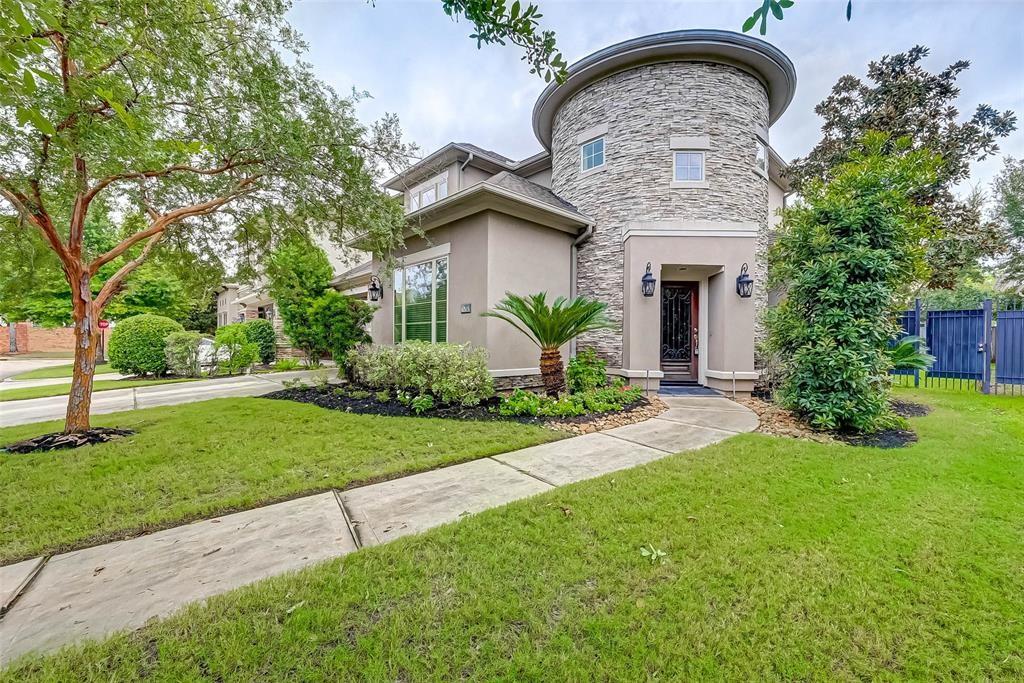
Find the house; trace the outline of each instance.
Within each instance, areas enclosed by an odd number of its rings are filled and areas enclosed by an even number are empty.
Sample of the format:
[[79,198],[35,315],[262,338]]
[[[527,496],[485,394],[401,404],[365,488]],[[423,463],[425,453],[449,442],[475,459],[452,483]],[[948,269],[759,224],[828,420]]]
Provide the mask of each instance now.
[[552,83],[542,92],[533,109],[533,129],[544,150],[519,162],[469,143],[449,143],[385,183],[388,189],[403,193],[409,223],[420,230],[407,235],[392,273],[377,256],[364,275],[379,274],[383,287],[371,330],[375,342],[388,344],[413,339],[474,344],[489,350],[491,372],[503,387],[538,384],[538,351],[525,336],[501,320],[479,316],[511,292],[526,294],[545,291],[552,297],[583,295],[606,302],[615,328],[584,335],[576,344],[595,347],[614,374],[656,388],[663,383],[691,383],[748,393],[756,380],[755,345],[761,335],[758,316],[767,304],[765,250],[787,191],[783,162],[770,146],[769,128],[783,114],[795,94],[796,74],[792,62],[773,45],[745,35],[719,30],[683,30],[641,37],[607,47],[571,65],[564,83]]

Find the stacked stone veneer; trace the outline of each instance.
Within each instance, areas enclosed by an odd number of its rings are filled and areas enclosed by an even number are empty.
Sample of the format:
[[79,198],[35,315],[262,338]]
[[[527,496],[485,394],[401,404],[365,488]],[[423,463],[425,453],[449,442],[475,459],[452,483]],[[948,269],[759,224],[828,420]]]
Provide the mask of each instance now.
[[[623,279],[623,228],[629,221],[686,221],[757,222],[760,227],[756,262],[751,265],[758,316],[766,304],[764,252],[767,239],[768,207],[768,179],[755,171],[755,128],[768,126],[768,102],[766,89],[756,77],[732,65],[700,62],[674,62],[634,67],[591,84],[567,100],[555,114],[552,144],[552,189],[597,222],[593,238],[578,248],[577,293],[605,301],[617,329],[595,332],[582,337],[579,344],[594,346],[613,368],[622,366]],[[673,189],[673,153],[670,136],[710,136],[710,147],[705,154],[706,189]],[[582,174],[578,136],[583,132],[605,124],[605,169]]]

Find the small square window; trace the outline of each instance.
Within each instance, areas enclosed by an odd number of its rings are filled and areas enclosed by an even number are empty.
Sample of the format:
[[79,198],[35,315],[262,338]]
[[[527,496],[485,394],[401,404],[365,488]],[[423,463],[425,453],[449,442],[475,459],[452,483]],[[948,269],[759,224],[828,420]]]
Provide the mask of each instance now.
[[768,169],[767,162],[767,147],[765,143],[760,140],[756,140],[755,163],[755,168],[763,174],[767,174]]
[[674,180],[678,182],[693,181],[704,181],[704,152],[675,152],[674,175]]
[[604,139],[602,137],[583,144],[581,150],[582,171],[587,171],[604,165]]

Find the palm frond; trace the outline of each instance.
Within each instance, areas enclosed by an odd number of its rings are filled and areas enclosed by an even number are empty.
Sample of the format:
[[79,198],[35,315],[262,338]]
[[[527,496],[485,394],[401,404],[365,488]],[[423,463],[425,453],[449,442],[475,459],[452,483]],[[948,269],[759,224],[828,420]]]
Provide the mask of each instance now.
[[523,296],[506,291],[506,297],[495,306],[494,310],[482,314],[501,319],[511,324],[526,335],[541,349],[557,349],[583,333],[613,326],[606,316],[607,304],[580,296],[570,301],[560,295],[548,306],[546,292]]
[[911,335],[903,338],[888,351],[894,369],[907,370],[927,370],[935,363],[935,357],[929,354],[923,338]]

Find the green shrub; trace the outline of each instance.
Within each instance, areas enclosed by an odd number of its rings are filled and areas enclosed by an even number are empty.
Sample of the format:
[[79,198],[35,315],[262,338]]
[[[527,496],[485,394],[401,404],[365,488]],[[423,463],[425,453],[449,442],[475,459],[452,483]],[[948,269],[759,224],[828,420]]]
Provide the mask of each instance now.
[[889,422],[890,359],[887,347],[898,331],[894,312],[911,284],[927,277],[922,244],[936,222],[930,208],[917,205],[912,197],[932,183],[940,160],[926,149],[913,150],[908,139],[891,142],[882,134],[871,134],[863,139],[861,149],[851,154],[850,161],[832,170],[828,182],[814,181],[803,188],[802,201],[785,210],[779,235],[770,252],[770,285],[781,286],[786,297],[766,314],[768,350],[779,355],[785,376],[777,395],[782,405],[807,418],[815,428],[830,430],[874,431]]
[[391,398],[391,394],[389,390],[381,390],[374,394],[376,400],[381,403],[385,403],[389,402]]
[[588,347],[578,352],[568,363],[566,371],[566,378],[568,387],[571,393],[585,392],[605,385],[607,381],[606,370],[606,362],[598,356],[593,348]]
[[250,343],[256,344],[258,351],[258,361],[266,366],[274,362],[276,355],[276,337],[273,325],[269,320],[261,319],[253,319],[243,323],[247,338]]
[[274,370],[279,371],[293,371],[298,369],[301,367],[301,363],[298,359],[292,358],[282,358],[275,361],[274,366]]
[[107,350],[110,364],[113,369],[123,374],[136,375],[163,375],[168,367],[165,352],[166,340],[171,333],[183,331],[182,325],[169,318],[152,314],[142,314],[119,321],[111,334]]
[[510,394],[502,398],[498,408],[499,414],[506,416],[536,416],[539,414],[542,397],[533,392],[517,388]]
[[569,395],[563,395],[556,398],[541,396],[533,392],[519,389],[502,398],[498,408],[499,415],[509,416],[575,417],[586,414],[619,411],[639,401],[643,395],[642,389],[619,380],[613,385]]
[[371,341],[366,329],[373,315],[373,309],[366,302],[346,296],[334,290],[329,290],[311,302],[308,317],[310,328],[307,332],[313,341],[313,348],[326,350],[339,365],[343,363],[348,353],[355,345]]
[[393,346],[364,345],[350,351],[345,361],[355,382],[377,389],[399,390],[416,395],[431,394],[440,404],[474,406],[494,394],[493,381],[488,371],[486,351],[479,349],[471,349],[468,345],[438,344],[416,341],[409,341]]
[[198,332],[188,331],[173,332],[167,336],[165,344],[165,353],[166,367],[172,374],[183,377],[198,377],[201,373],[199,350],[203,336]]
[[243,371],[255,363],[258,358],[258,346],[248,340],[244,323],[236,323],[218,328],[215,337],[214,353],[219,371],[229,374],[235,374]]
[[434,398],[429,394],[422,394],[411,400],[411,407],[417,415],[421,414],[424,412],[433,408],[435,404]]

